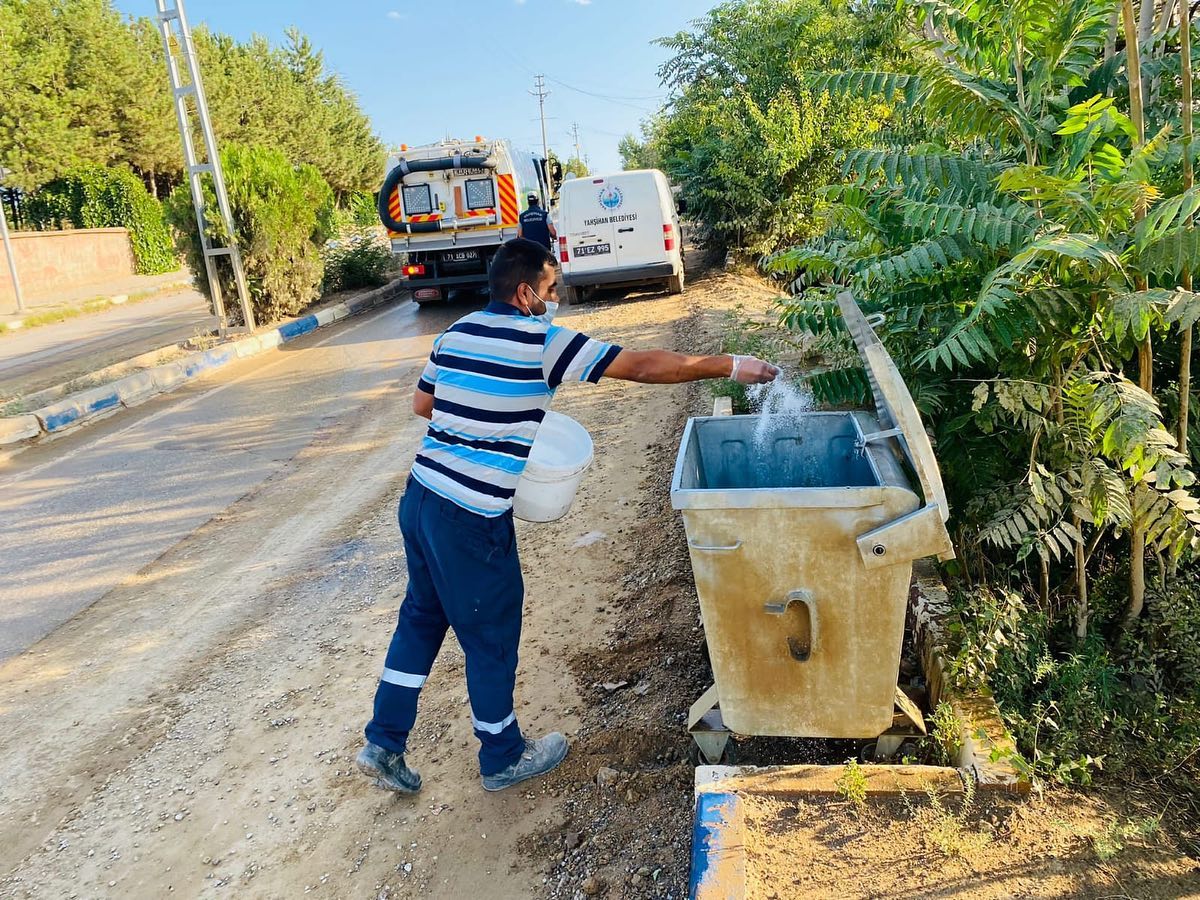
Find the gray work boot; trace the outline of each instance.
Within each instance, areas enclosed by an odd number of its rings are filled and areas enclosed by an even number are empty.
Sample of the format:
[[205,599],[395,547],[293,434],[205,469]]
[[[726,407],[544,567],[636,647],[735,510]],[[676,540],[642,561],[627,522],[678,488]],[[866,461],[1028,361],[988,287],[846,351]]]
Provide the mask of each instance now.
[[531,778],[544,774],[554,769],[563,761],[568,751],[568,743],[564,736],[555,731],[537,740],[527,740],[523,754],[515,763],[498,773],[482,776],[482,784],[486,791],[499,791]]
[[416,793],[421,788],[421,777],[416,771],[405,764],[404,755],[391,752],[382,747],[369,742],[360,750],[355,762],[360,771],[374,780],[375,785],[390,790],[402,793]]

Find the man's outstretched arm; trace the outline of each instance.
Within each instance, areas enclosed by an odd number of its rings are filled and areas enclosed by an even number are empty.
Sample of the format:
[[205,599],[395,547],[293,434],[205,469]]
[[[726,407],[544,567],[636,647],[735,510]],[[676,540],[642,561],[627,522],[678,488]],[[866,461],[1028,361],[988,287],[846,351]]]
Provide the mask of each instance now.
[[709,356],[693,356],[666,350],[647,350],[637,351],[622,349],[605,371],[603,376],[642,383],[671,384],[718,378],[731,378],[743,384],[766,383],[777,377],[779,371],[775,366],[752,357],[723,355]]

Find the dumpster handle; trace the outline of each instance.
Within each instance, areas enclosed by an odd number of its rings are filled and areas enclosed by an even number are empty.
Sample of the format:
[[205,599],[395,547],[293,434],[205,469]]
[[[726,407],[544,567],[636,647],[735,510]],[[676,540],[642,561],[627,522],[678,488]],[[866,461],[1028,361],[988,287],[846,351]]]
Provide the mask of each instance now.
[[704,545],[698,544],[689,539],[689,545],[692,549],[700,551],[717,552],[730,552],[738,550],[742,545],[742,541],[738,540],[733,545]]
[[814,600],[810,591],[802,589],[789,591],[785,600],[776,602],[766,602],[763,610],[769,614],[781,616],[785,614],[793,603],[801,604],[807,615],[807,636],[788,636],[787,643],[792,657],[799,662],[805,662],[810,659],[816,642],[817,630],[817,621]]

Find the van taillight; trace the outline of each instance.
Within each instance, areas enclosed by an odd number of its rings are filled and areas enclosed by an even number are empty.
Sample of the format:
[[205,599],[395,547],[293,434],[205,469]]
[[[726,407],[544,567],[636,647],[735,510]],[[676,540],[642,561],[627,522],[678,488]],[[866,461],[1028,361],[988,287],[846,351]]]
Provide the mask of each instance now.
[[670,251],[675,248],[675,239],[673,225],[669,223],[663,224],[664,242],[665,250]]
[[423,264],[418,264],[414,265],[405,265],[402,270],[405,276],[422,276],[425,274],[426,268]]
[[563,236],[558,237],[560,253],[560,261],[565,263],[569,261],[567,245],[567,238]]

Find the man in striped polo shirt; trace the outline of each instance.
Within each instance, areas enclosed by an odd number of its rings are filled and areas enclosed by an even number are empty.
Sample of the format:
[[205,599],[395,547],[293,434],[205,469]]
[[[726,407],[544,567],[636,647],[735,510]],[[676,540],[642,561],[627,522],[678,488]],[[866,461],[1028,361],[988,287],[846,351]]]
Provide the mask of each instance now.
[[381,787],[410,794],[420,788],[421,778],[403,759],[408,735],[415,721],[418,696],[449,627],[453,628],[465,655],[467,685],[484,789],[500,790],[555,768],[567,754],[567,740],[556,731],[534,741],[522,735],[514,713],[513,697],[523,604],[523,584],[512,518],[512,499],[539,426],[557,387],[570,382],[598,382],[602,376],[646,383],[678,383],[713,378],[732,378],[744,384],[766,383],[778,374],[772,365],[750,357],[690,356],[663,350],[630,351],[550,323],[557,305],[555,259],[543,246],[520,238],[507,242],[494,256],[489,275],[490,304],[482,311],[466,315],[438,337],[414,393],[413,411],[431,421],[413,466],[398,512],[410,577],[374,703],[374,716],[365,729],[367,742],[357,757],[358,767]]

